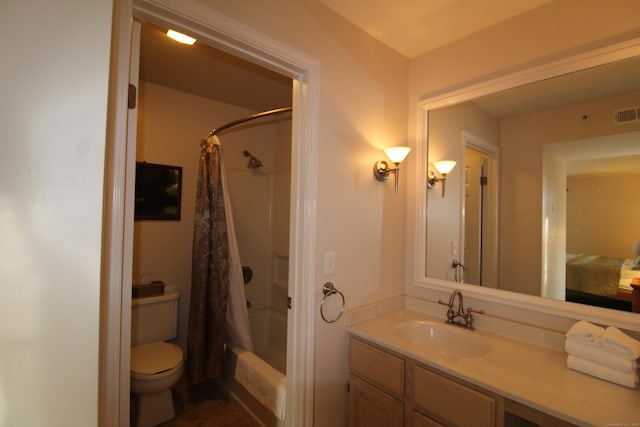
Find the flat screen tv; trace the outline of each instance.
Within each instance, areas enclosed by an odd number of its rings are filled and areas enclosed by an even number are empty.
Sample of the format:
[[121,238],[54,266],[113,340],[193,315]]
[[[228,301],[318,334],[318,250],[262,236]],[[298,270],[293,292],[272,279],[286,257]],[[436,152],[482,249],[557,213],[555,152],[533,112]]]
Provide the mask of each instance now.
[[143,162],[136,162],[136,168],[135,191],[135,220],[169,220],[180,221],[181,205],[182,167],[165,165]]

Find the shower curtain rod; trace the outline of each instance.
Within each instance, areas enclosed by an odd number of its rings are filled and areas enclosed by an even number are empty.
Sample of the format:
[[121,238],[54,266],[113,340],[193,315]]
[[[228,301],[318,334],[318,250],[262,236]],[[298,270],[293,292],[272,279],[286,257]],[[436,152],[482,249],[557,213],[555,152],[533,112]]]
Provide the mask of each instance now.
[[227,129],[240,124],[263,117],[276,114],[279,114],[292,111],[292,107],[283,107],[254,114],[248,117],[232,121],[210,131],[209,133],[209,137],[216,135],[220,132]]

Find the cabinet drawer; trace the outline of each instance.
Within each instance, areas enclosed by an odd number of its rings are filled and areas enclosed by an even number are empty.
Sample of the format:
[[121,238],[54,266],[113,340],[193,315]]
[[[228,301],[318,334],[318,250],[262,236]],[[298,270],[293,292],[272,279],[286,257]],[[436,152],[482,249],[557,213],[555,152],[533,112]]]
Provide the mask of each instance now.
[[429,413],[460,427],[470,426],[487,427],[494,426],[496,418],[496,403],[495,399],[456,382],[452,381],[426,369],[414,366],[414,384],[413,395],[415,404]]
[[404,360],[366,344],[356,339],[350,339],[349,359],[350,371],[373,384],[399,397],[403,396],[403,378]]
[[349,427],[395,427],[403,425],[403,403],[399,400],[371,386],[354,376],[350,376],[349,397]]

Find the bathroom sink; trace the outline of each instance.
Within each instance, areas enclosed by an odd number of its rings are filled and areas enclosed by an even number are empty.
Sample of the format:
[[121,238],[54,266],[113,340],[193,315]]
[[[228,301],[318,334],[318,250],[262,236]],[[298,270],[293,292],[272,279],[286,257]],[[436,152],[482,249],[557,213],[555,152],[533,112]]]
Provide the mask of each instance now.
[[490,346],[480,337],[476,336],[474,331],[468,330],[444,323],[440,323],[418,320],[402,322],[396,326],[397,332],[400,339],[425,351],[433,351],[462,358],[470,358],[482,356],[490,350]]

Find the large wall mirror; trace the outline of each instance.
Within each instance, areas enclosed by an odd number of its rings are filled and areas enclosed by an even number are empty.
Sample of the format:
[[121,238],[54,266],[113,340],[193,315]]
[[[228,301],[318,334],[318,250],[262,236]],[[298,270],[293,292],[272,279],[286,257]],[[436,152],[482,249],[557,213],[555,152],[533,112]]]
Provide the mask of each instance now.
[[[419,222],[418,276],[477,285],[522,294],[630,311],[631,279],[640,276],[640,269],[635,269],[638,256],[632,249],[640,237],[640,65],[640,41],[635,41],[565,60],[514,75],[427,99],[423,104],[420,176],[434,175],[438,178],[431,189],[419,190],[422,206]],[[457,164],[445,177],[437,171],[435,162],[452,159]]]

